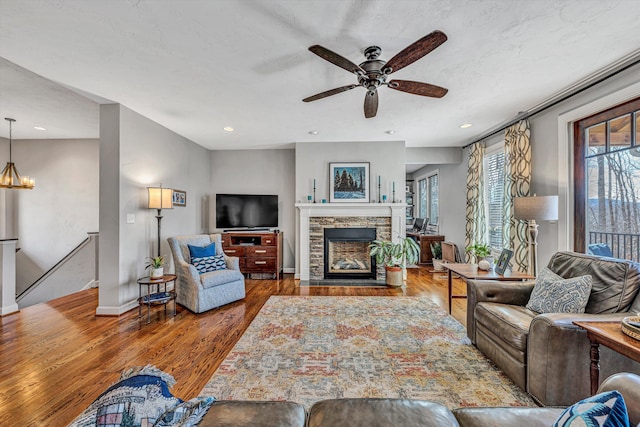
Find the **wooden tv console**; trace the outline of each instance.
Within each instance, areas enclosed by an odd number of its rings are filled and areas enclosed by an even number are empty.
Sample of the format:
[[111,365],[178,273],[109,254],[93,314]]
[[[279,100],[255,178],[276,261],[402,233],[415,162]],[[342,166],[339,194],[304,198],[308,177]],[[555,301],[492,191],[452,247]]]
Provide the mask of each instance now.
[[242,232],[230,232],[222,233],[222,246],[225,253],[229,256],[234,256],[239,258],[239,263],[240,269],[243,274],[259,276],[255,278],[261,278],[265,274],[272,274],[279,281],[283,270],[283,233],[278,231],[274,232]]

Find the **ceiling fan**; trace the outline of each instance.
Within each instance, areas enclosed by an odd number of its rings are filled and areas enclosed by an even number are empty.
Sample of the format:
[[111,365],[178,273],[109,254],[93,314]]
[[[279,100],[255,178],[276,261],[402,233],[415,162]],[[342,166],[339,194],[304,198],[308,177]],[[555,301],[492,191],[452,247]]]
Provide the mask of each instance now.
[[411,64],[431,52],[447,40],[447,36],[443,32],[436,30],[408,46],[388,61],[378,59],[382,49],[377,46],[371,46],[365,49],[364,53],[366,60],[359,66],[336,53],[319,45],[310,46],[309,50],[324,59],[344,69],[357,75],[358,84],[353,84],[329,90],[303,99],[304,102],[310,102],[350,90],[358,86],[362,86],[367,90],[364,103],[364,113],[366,118],[376,117],[378,106],[378,96],[377,89],[382,86],[386,86],[392,89],[418,95],[439,98],[443,97],[449,89],[426,83],[404,80],[387,80],[388,75]]

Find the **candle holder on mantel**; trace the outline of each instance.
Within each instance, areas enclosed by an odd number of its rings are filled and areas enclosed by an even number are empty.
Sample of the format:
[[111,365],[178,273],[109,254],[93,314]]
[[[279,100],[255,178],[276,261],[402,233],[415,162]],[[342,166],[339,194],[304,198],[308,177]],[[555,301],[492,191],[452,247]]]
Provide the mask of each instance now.
[[378,203],[382,203],[381,192],[381,185],[379,180],[378,187]]
[[316,190],[315,181],[314,179],[313,194],[313,203],[316,203]]
[[392,191],[392,203],[396,203],[395,194],[395,187]]

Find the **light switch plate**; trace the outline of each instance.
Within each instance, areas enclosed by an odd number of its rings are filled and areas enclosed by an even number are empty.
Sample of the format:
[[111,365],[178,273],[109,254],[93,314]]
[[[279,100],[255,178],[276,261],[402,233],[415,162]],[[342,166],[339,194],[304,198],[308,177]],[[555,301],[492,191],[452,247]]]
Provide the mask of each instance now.
[[126,220],[128,224],[134,224],[135,222],[135,214],[131,213],[127,214]]

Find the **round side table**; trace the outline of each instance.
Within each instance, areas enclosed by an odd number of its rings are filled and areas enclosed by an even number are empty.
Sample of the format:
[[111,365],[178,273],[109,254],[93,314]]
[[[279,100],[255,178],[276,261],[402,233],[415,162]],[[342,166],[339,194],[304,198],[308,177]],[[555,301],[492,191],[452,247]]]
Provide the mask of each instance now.
[[[138,279],[137,282],[139,286],[139,296],[138,300],[139,304],[139,318],[142,317],[142,305],[147,304],[148,323],[150,323],[150,311],[151,305],[164,304],[165,314],[167,309],[166,306],[169,301],[173,300],[174,304],[174,318],[176,315],[176,298],[175,281],[177,276],[173,274],[165,274],[162,278],[154,279],[148,276]],[[168,283],[174,282],[174,286],[172,290],[167,292],[166,289]],[[142,295],[142,286],[147,286],[147,291],[146,295]],[[156,285],[155,292],[152,292],[152,287]],[[160,290],[160,285],[163,285],[163,291]]]

